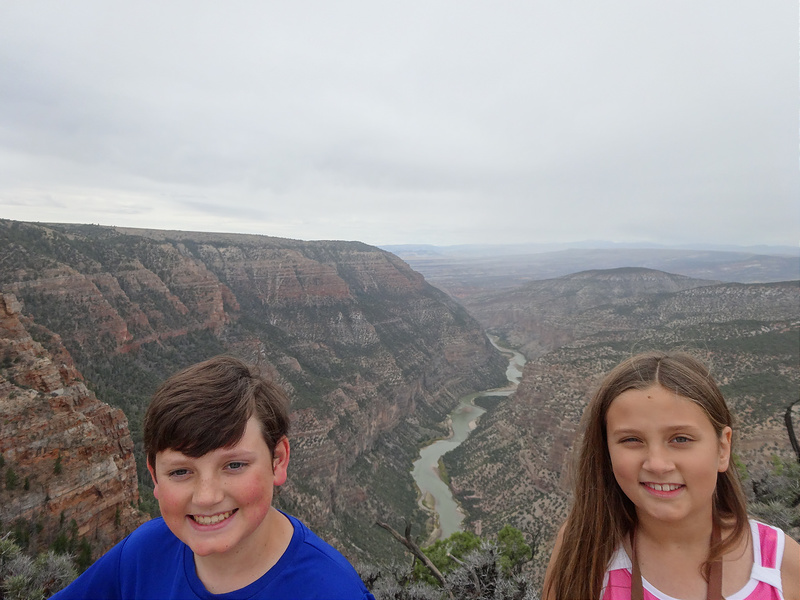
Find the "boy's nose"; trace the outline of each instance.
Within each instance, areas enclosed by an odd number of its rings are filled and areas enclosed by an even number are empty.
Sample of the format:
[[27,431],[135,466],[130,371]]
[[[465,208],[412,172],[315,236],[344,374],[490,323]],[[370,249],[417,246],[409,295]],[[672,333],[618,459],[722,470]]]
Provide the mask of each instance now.
[[223,497],[222,489],[218,482],[212,478],[201,478],[198,482],[194,490],[193,497],[193,502],[199,506],[212,506],[220,502]]

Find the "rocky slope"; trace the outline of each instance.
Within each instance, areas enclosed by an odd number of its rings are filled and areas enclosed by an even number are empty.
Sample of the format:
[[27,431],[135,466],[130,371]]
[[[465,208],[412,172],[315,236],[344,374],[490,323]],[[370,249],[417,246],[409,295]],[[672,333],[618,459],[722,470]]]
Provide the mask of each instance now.
[[[59,338],[21,315],[21,305],[12,294],[0,295],[0,415],[0,453],[2,457],[4,484],[0,489],[0,522],[14,528],[24,538],[31,535],[33,549],[49,547],[74,519],[77,535],[90,541],[96,557],[143,521],[143,516],[130,505],[138,500],[136,467],[127,420],[122,411],[99,401],[86,386]],[[31,337],[32,330],[52,348],[52,352]]]
[[553,279],[534,281],[512,290],[501,292],[484,292],[464,297],[462,302],[485,327],[497,333],[529,358],[538,356],[567,342],[597,331],[597,327],[616,327],[622,325],[605,319],[597,322],[583,316],[590,310],[613,305],[623,319],[626,306],[631,306],[643,297],[717,284],[717,282],[692,278],[650,269],[628,267],[606,270],[584,271]]
[[[461,394],[503,382],[503,361],[465,310],[390,253],[356,242],[305,242],[259,236],[132,230],[80,225],[46,225],[0,220],[0,290],[17,295],[25,313],[59,335],[97,396],[126,411],[135,443],[139,443],[142,412],[155,386],[172,371],[217,353],[230,352],[263,365],[288,389],[293,401],[291,482],[281,491],[280,502],[353,556],[382,553],[396,545],[384,532],[370,528],[376,514],[406,516],[423,523],[409,469],[420,441],[442,433],[440,423]],[[139,451],[139,480],[147,481]]]
[[[577,297],[590,295],[589,285],[574,296],[553,294],[553,283],[534,289],[520,322],[509,321],[505,326],[531,347],[546,347],[549,351],[528,362],[516,393],[482,418],[476,431],[463,445],[443,458],[457,496],[469,511],[469,526],[490,534],[508,522],[547,541],[566,514],[570,496],[569,455],[576,438],[583,409],[601,377],[617,363],[636,352],[652,348],[690,350],[710,364],[739,423],[738,456],[747,469],[751,484],[770,470],[772,454],[788,458],[793,456],[783,420],[784,411],[800,392],[800,285],[796,282],[761,284],[684,285],[687,289],[669,293],[633,294],[635,289],[647,289],[649,284],[639,281],[643,273],[611,271],[566,279],[570,285],[585,277],[598,282],[595,300],[582,304]],[[614,298],[606,286],[621,276],[628,281],[624,293]],[[553,319],[539,329],[526,326],[541,313]],[[539,566],[545,565],[550,546],[547,542],[540,547]]]

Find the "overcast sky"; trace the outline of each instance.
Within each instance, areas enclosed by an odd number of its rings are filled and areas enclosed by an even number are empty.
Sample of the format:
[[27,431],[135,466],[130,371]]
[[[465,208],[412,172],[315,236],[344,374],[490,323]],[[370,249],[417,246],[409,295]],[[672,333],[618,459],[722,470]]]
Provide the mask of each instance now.
[[33,0],[0,4],[0,217],[28,221],[74,222],[151,228],[254,233],[303,239],[345,239],[377,244],[537,243],[595,239],[621,242],[779,244],[798,246],[800,239],[800,170],[798,166],[798,3],[794,0],[687,0],[365,1],[108,2]]

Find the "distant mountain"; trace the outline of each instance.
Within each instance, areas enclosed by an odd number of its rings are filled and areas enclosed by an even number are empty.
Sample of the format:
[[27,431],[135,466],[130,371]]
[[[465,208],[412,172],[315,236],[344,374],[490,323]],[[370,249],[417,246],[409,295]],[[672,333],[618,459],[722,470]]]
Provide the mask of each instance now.
[[[141,450],[141,419],[151,393],[167,375],[189,364],[225,351],[264,365],[292,395],[292,460],[290,482],[280,490],[279,505],[300,517],[351,557],[393,556],[402,550],[386,533],[371,527],[377,515],[407,517],[423,525],[428,517],[420,510],[409,468],[422,441],[445,434],[442,423],[460,395],[504,382],[505,360],[487,341],[479,324],[463,308],[390,253],[358,242],[305,242],[262,236],[123,229],[85,225],[37,224],[0,220],[0,292],[16,296],[21,314],[60,336],[65,348],[98,398],[126,411],[136,449],[140,484],[148,482]],[[0,438],[0,449],[6,457],[14,451]]]
[[649,243],[618,243],[599,240],[587,241],[577,242],[512,244],[469,244],[442,246],[427,244],[414,244],[382,245],[381,248],[403,257],[416,255],[441,256],[478,256],[482,257],[536,254],[573,249],[635,249],[685,250],[698,251],[725,252],[795,257],[800,258],[800,246],[788,246],[760,244],[747,246],[728,244],[708,244],[704,243],[672,245]]
[[549,279],[585,270],[630,267],[649,268],[701,279],[746,283],[793,280],[800,278],[800,249],[784,247],[727,248],[634,247],[598,243],[593,247],[587,241],[586,245],[554,245],[464,246],[450,247],[386,246],[427,278],[429,282],[459,299],[478,293],[510,289],[533,280]]

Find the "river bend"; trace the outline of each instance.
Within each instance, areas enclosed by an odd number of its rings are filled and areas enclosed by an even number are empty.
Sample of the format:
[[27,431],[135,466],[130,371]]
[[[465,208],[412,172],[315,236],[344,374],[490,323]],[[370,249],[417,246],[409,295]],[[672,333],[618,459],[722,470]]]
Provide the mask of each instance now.
[[427,512],[433,512],[437,526],[428,542],[432,543],[438,539],[443,539],[462,529],[464,514],[447,484],[442,481],[439,470],[439,460],[446,453],[454,449],[464,442],[475,427],[479,418],[486,410],[474,404],[475,397],[490,396],[511,395],[521,378],[525,357],[518,352],[500,346],[496,337],[489,335],[489,339],[494,346],[509,357],[509,365],[506,371],[506,376],[509,382],[508,386],[471,394],[461,398],[458,405],[449,415],[451,434],[448,438],[436,441],[420,450],[420,457],[413,463],[412,475],[420,493],[420,504]]

